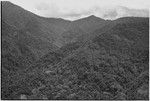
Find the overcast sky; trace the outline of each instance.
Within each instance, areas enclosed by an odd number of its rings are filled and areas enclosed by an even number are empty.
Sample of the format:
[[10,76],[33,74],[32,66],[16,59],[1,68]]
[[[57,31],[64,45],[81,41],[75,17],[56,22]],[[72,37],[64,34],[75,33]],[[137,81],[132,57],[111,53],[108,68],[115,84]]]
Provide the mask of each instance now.
[[53,17],[62,18],[66,19],[73,20],[85,17],[90,15],[94,15],[105,19],[114,19],[119,17],[130,16],[138,16],[145,17],[149,16],[149,12],[148,10],[150,6],[150,0],[8,0],[32,12],[41,16],[48,17]]

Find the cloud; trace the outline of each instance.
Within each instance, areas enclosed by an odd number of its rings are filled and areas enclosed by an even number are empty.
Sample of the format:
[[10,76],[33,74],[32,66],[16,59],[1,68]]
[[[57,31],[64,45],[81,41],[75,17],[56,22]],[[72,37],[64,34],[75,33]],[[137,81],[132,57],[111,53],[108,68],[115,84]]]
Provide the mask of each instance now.
[[41,16],[48,17],[60,17],[62,14],[62,12],[61,12],[59,7],[51,2],[50,4],[48,3],[43,2],[41,3],[37,3],[39,4],[35,5],[35,9],[37,10],[39,15]]
[[46,3],[42,2],[44,3],[42,3],[38,5],[37,4],[35,8],[40,11],[45,10],[49,10],[50,9],[50,5]]
[[110,19],[115,19],[118,15],[117,11],[115,10],[111,10],[113,11],[110,11],[106,13],[104,13],[103,18]]
[[102,18],[109,19],[114,19],[122,17],[126,17],[130,16],[137,17],[149,17],[149,10],[147,9],[131,9],[126,7],[120,6],[116,6],[115,8],[106,10],[107,11],[103,14]]
[[32,12],[41,16],[48,17],[54,17],[63,18],[71,20],[73,20],[77,19],[91,15],[95,15],[102,18],[109,19],[114,19],[119,17],[130,16],[139,16],[144,17],[148,16],[148,10],[147,10],[150,6],[149,0],[8,0]]
[[72,12],[65,14],[62,15],[63,18],[71,20],[75,20],[78,19],[89,16],[90,15],[92,15],[92,12],[90,11],[84,11],[82,12]]
[[[138,2],[140,2],[140,0],[137,0],[135,4],[135,0],[131,1],[131,5],[129,2],[129,0],[126,0],[126,2],[122,0],[121,0],[118,2],[117,2],[113,0],[101,0],[101,3],[100,0],[94,0],[93,2],[90,0],[86,0],[88,2],[85,2],[85,0],[79,1],[80,0],[76,0],[76,2],[74,2],[71,0],[60,0],[60,2],[55,2],[54,1],[49,2],[49,5],[52,4],[49,9],[45,10],[46,11],[40,10],[38,9],[40,13],[40,15],[47,17],[59,17],[71,20],[73,20],[77,19],[91,15],[95,15],[102,18],[107,19],[115,19],[120,17],[131,16],[144,17],[148,17],[149,14],[147,9],[146,11],[146,7],[148,6],[144,6],[140,4],[142,6],[139,6]],[[43,9],[45,9],[46,5],[41,3],[36,6],[40,6],[40,8],[42,4],[43,5]],[[133,4],[134,2],[134,6],[132,6]],[[122,6],[123,5],[125,6]]]

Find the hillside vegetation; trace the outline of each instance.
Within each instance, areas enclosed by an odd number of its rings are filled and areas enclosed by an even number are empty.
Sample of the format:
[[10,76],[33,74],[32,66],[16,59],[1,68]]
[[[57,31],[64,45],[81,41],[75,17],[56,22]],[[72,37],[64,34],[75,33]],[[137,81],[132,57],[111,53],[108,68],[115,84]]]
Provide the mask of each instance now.
[[[40,17],[17,6],[9,2],[2,2],[2,73],[2,99],[34,99],[39,100],[37,99],[62,100],[149,100],[149,27],[149,18],[131,17],[127,17],[121,18],[111,21],[104,20],[95,16],[92,16],[74,21],[69,21],[61,19],[47,18]],[[12,10],[15,15],[14,17],[11,12],[5,12]],[[21,17],[19,12],[22,12]],[[25,22],[31,23],[29,25]]]

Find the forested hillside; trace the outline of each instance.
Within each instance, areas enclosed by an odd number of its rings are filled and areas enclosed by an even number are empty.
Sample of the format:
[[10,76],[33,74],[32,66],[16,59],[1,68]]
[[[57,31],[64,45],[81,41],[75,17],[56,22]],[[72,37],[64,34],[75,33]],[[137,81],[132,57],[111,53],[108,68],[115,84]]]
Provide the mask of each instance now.
[[63,100],[149,100],[149,28],[149,18],[135,17],[126,17],[113,20],[104,20],[95,16],[92,16],[74,21],[70,21],[61,19],[40,17],[30,12],[25,10],[20,7],[9,2],[2,2],[2,55],[1,53],[2,64],[1,68],[2,72],[2,82],[1,91],[2,99],[36,99]]

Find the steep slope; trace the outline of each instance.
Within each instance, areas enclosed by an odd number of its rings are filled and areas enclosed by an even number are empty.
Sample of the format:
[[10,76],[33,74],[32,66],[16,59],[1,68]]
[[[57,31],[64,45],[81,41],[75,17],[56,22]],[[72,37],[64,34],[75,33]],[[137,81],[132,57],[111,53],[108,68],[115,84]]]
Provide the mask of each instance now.
[[18,30],[13,26],[10,25],[3,21],[2,22],[2,42],[2,50],[1,57],[2,63],[1,67],[2,73],[1,78],[2,76],[2,98],[7,98],[8,95],[3,93],[8,91],[6,89],[10,87],[12,82],[11,81],[11,77],[20,71],[21,71],[29,67],[37,59],[36,57],[30,49],[24,42],[20,41],[19,35],[17,34],[20,34],[19,30]]
[[[148,18],[138,18],[130,17],[122,18],[112,21],[108,21],[92,16],[75,21],[72,22],[61,19],[47,18],[40,17],[9,2],[2,2],[2,99],[20,99],[20,95],[25,95],[29,99],[77,99],[84,100],[82,99],[94,100],[92,99],[111,100],[147,100],[149,91],[144,88],[148,88],[149,77],[148,73],[149,65],[148,66],[149,58],[149,50],[148,52],[149,44],[149,22]],[[57,49],[56,45],[62,48]]]
[[[35,37],[41,38],[41,39],[57,46],[60,47],[64,45],[70,43],[68,42],[73,42],[78,40],[78,38],[82,37],[80,40],[86,36],[90,33],[97,29],[102,27],[110,21],[106,21],[102,19],[95,16],[90,16],[86,18],[80,19],[75,21],[71,21],[65,20],[58,18],[59,19],[53,18],[46,18],[38,16],[30,12],[25,10],[22,8],[7,1],[3,1],[2,4],[2,19],[6,21],[8,23],[12,25],[17,27],[17,28],[22,30],[27,31],[33,35]],[[40,52],[42,53],[38,55],[42,55],[43,52]],[[69,36],[73,36],[75,38],[73,38]]]
[[63,34],[68,28],[68,27],[71,23],[71,21],[66,20],[59,18],[45,18],[41,17],[42,21],[41,23],[43,23],[43,26],[47,28],[47,30],[50,30],[56,33],[53,35],[53,44],[59,47],[63,46],[65,43],[62,42],[65,41],[61,39],[61,38]]
[[[51,44],[53,44],[59,47],[63,46],[65,44],[64,41],[68,40],[64,38],[61,37],[68,35],[63,35],[67,32],[71,32],[72,33],[71,34],[67,36],[71,36],[73,32],[74,35],[75,34],[77,33],[73,31],[80,29],[79,30],[77,34],[79,35],[81,34],[82,36],[83,29],[80,28],[76,25],[71,22],[72,21],[65,20],[58,18],[46,18],[38,16],[28,11],[27,11],[20,7],[7,1],[3,1],[2,4],[2,20],[4,20],[11,25],[15,26],[19,29],[22,30],[27,31],[33,35],[35,37],[40,38],[44,41],[46,41]],[[43,55],[42,53],[38,55]],[[71,40],[72,42],[72,39],[68,39]],[[67,43],[70,42],[69,40]]]
[[68,30],[64,31],[62,34],[60,40],[61,38],[62,43],[64,43],[64,45],[75,42],[82,41],[83,38],[84,40],[84,37],[88,34],[82,30],[84,29],[82,29],[74,25],[70,25],[72,26],[69,26]]
[[41,23],[39,22],[40,20],[37,16],[25,10],[20,7],[13,4],[7,1],[3,1],[2,3],[1,1],[2,11],[2,27],[1,25],[2,31],[2,35],[1,33],[2,41],[2,51],[1,55],[2,63],[2,98],[7,98],[14,95],[8,95],[12,93],[9,92],[15,92],[14,88],[10,89],[12,86],[15,81],[16,83],[16,78],[12,79],[17,73],[19,73],[27,68],[29,68],[31,65],[33,63],[39,59],[41,57],[47,53],[51,51],[53,51],[57,49],[57,46],[53,45],[52,40],[52,34],[53,34],[49,29],[48,31],[45,27],[43,28]]
[[[143,87],[148,87],[148,68],[149,70],[148,63],[148,35],[149,37],[148,28],[148,18],[130,18],[124,18],[118,19],[114,21],[110,24],[94,32],[95,37],[89,38],[89,40],[83,43],[78,44],[74,44],[68,45],[63,48],[60,48],[67,52],[64,57],[62,52],[54,52],[47,55],[43,58],[42,64],[38,64],[39,62],[33,66],[27,71],[30,71],[28,75],[33,77],[28,84],[33,83],[33,79],[36,79],[40,73],[40,80],[36,80],[36,82],[41,88],[40,84],[45,85],[39,92],[38,94],[42,94],[46,95],[48,99],[92,99],[90,100],[96,99],[107,100],[105,99],[115,100],[128,99],[126,100],[148,99],[148,92],[146,89],[144,91]],[[49,61],[57,59],[53,63]],[[50,58],[54,56],[55,59]],[[51,88],[51,91],[47,90]],[[146,91],[147,93],[141,93]],[[45,92],[40,91],[44,90]]]
[[[96,99],[143,99],[148,99],[148,93],[144,94],[139,93],[138,90],[144,85],[148,85],[148,67],[149,41],[148,36],[149,38],[149,26],[148,22],[149,22],[148,18],[128,18],[124,18],[118,19],[107,26],[94,32],[95,38],[91,37],[88,41],[73,53],[66,58],[59,64],[58,63],[58,68],[61,69],[63,75],[61,79],[66,79],[66,75],[70,75],[67,80],[78,83],[78,81],[80,86],[81,84],[81,88],[88,91],[81,90],[83,95],[78,95],[77,91],[75,96],[73,97],[78,96],[79,99],[83,99],[84,94],[91,99],[95,99],[95,98],[89,96],[96,93],[90,90],[96,89],[97,95],[101,94],[101,97],[97,97]],[[72,75],[76,75],[72,81]],[[87,90],[88,87],[92,88]],[[88,92],[93,92],[92,94]],[[86,88],[83,87],[86,85]],[[64,84],[65,86],[65,81]],[[94,87],[99,87],[95,88]],[[74,93],[76,92],[71,92]]]
[[[2,21],[6,22],[7,23],[12,26],[17,27],[15,28],[21,32],[19,33],[18,34],[20,38],[20,41],[24,42],[24,44],[28,45],[33,53],[34,53],[37,58],[38,58],[45,54],[49,51],[57,48],[55,47],[57,46],[53,45],[54,32],[47,30],[48,28],[44,27],[47,25],[43,25],[42,20],[36,15],[30,12],[25,10],[22,8],[7,1],[3,1],[2,4]],[[37,41],[34,41],[35,40]]]
[[94,30],[99,29],[101,28],[107,24],[108,24],[112,21],[105,20],[97,17],[93,15],[90,16],[85,18],[84,18],[73,21],[69,24],[67,28],[62,34],[60,39],[62,43],[67,44],[71,42],[83,41],[84,40],[90,35],[91,35],[91,32],[96,31]]
[[11,71],[11,70],[16,71],[16,70],[25,68],[25,67],[30,65],[32,62],[36,60],[36,58],[34,54],[30,51],[29,47],[23,43],[19,40],[17,34],[19,31],[14,27],[9,25],[3,21],[2,22],[2,67],[3,67],[8,70]]
[[91,15],[91,16],[77,20],[73,21],[73,24],[80,27],[82,29],[84,30],[82,31],[90,32],[88,33],[95,31],[93,30],[99,29],[105,25],[109,22],[110,22],[112,21],[102,19],[93,15]]

